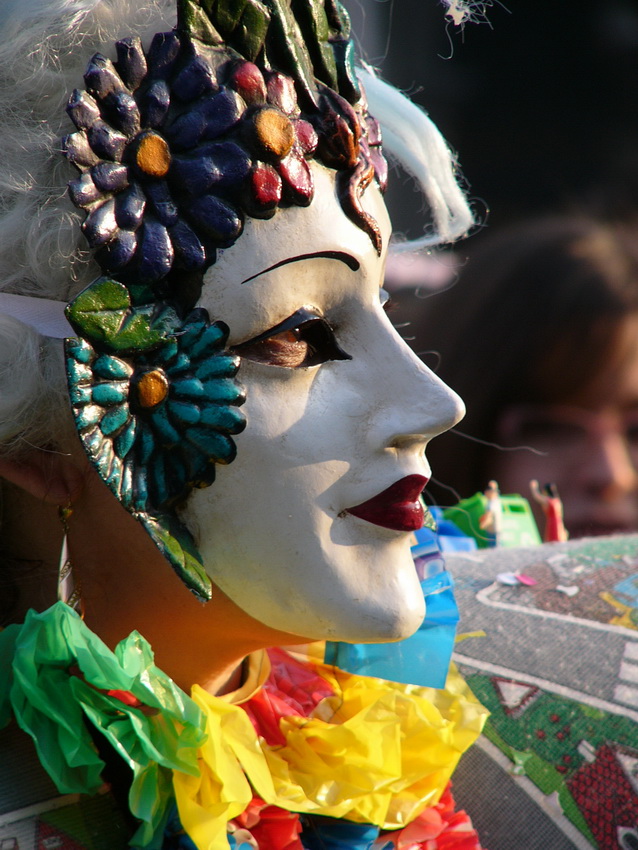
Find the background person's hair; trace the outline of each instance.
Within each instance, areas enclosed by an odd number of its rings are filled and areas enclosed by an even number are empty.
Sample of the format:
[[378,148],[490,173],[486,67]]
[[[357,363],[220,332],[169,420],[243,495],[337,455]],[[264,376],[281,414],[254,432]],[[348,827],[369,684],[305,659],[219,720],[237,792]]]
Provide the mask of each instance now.
[[[456,430],[482,440],[494,441],[496,423],[503,408],[516,403],[563,403],[587,387],[614,356],[619,324],[629,314],[638,312],[638,221],[607,222],[580,216],[555,216],[517,225],[497,233],[479,236],[457,282],[445,292],[425,298],[404,294],[397,321],[411,320],[405,335],[413,338],[410,344],[465,401],[468,413]],[[482,489],[493,473],[489,468],[490,448],[452,433],[440,436],[427,450],[435,479],[466,497]],[[449,504],[455,501],[453,492],[433,486],[431,492],[438,503]]]

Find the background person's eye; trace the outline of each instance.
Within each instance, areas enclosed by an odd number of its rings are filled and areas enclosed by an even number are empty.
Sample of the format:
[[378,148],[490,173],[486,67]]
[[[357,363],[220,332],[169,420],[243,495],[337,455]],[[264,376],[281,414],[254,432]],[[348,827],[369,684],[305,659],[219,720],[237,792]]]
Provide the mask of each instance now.
[[325,319],[306,308],[302,308],[283,322],[263,334],[235,347],[234,351],[243,358],[267,365],[294,368],[314,366],[330,360],[341,360],[352,359],[338,345],[331,327]]

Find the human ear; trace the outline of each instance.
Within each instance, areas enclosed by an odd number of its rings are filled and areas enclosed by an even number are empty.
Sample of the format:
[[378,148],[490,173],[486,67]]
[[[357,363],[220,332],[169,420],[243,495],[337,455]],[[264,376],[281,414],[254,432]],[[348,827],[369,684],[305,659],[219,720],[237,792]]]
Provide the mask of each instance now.
[[0,456],[0,477],[21,488],[37,499],[46,503],[61,506],[74,502],[84,485],[85,475],[69,454],[57,450],[33,448],[25,455],[14,458]]

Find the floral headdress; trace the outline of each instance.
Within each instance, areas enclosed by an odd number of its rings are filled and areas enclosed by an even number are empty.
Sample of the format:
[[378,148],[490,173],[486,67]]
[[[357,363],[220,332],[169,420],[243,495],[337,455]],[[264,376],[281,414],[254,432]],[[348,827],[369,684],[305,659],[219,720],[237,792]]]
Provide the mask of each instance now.
[[369,114],[354,68],[348,16],[338,0],[178,0],[178,21],[174,31],[157,34],[146,52],[136,36],[118,41],[116,62],[96,53],[85,74],[85,90],[72,93],[67,110],[78,131],[64,138],[64,154],[82,173],[68,185],[73,203],[88,212],[82,228],[103,273],[68,305],[66,314],[79,338],[66,339],[67,369],[74,417],[85,450],[103,480],[129,512],[139,520],[188,587],[202,599],[210,599],[211,585],[191,536],[174,511],[192,489],[213,483],[216,463],[231,463],[236,451],[232,437],[244,429],[243,390],[235,379],[240,359],[226,348],[229,329],[196,306],[205,272],[215,262],[217,249],[231,246],[241,234],[246,216],[268,219],[288,205],[309,206],[315,193],[308,161],[314,157],[336,172],[337,191],[345,213],[368,234],[378,252],[381,238],[375,220],[362,209],[360,196],[374,178],[384,190],[387,173],[378,124]]

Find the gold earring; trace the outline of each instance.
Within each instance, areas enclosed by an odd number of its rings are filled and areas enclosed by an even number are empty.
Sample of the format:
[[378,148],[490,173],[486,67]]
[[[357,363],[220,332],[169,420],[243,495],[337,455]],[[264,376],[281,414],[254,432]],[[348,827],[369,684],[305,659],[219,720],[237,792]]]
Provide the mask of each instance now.
[[58,599],[83,615],[80,583],[75,581],[73,574],[73,568],[70,559],[68,547],[68,537],[69,527],[68,522],[73,512],[72,506],[70,502],[65,506],[60,506],[58,510],[59,517],[63,530],[63,539],[60,557],[58,576]]

